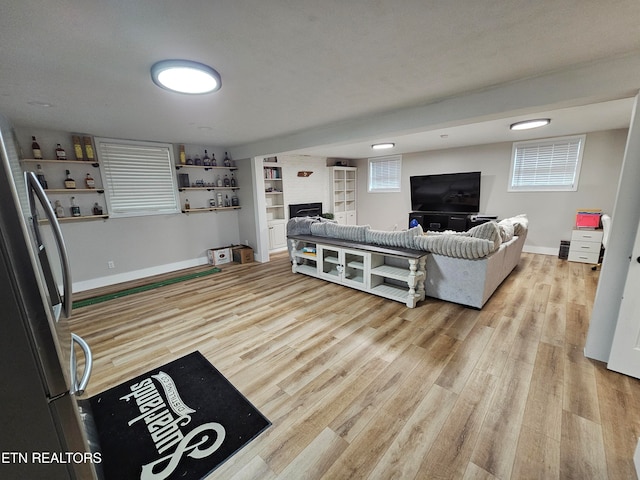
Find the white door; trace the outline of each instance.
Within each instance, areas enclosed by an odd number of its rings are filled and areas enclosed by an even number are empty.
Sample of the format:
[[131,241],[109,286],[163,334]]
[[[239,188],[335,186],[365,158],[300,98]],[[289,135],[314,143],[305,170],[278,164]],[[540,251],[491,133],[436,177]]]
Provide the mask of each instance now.
[[618,319],[608,365],[609,369],[640,379],[640,227],[637,232],[634,246],[626,281]]

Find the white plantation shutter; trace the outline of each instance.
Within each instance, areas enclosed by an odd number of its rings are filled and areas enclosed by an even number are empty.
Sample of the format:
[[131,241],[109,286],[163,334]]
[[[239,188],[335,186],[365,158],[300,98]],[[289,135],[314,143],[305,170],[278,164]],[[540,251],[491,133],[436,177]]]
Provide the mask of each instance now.
[[369,171],[368,192],[401,192],[401,167],[402,155],[394,155],[385,157],[369,158]]
[[174,173],[174,164],[171,144],[165,144],[96,138],[98,157],[102,165],[101,172],[106,193],[108,209],[110,217],[118,217],[180,213],[179,203]]
[[577,191],[582,158],[585,135],[572,137],[567,137],[545,140],[540,140],[514,143],[510,178],[509,191]]

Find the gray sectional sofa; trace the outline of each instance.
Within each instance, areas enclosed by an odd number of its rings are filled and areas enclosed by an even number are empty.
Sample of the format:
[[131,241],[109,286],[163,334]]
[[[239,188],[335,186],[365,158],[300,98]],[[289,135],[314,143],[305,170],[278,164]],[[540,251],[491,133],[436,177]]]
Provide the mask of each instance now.
[[314,235],[341,239],[353,242],[356,249],[358,244],[367,244],[387,247],[420,250],[430,252],[427,258],[425,288],[427,296],[481,309],[502,282],[518,264],[528,230],[528,221],[526,215],[519,215],[498,222],[492,221],[475,227],[466,232],[423,232],[420,226],[403,231],[380,231],[371,229],[368,225],[348,226],[339,224],[316,217],[294,218],[289,221],[287,227],[287,235]]

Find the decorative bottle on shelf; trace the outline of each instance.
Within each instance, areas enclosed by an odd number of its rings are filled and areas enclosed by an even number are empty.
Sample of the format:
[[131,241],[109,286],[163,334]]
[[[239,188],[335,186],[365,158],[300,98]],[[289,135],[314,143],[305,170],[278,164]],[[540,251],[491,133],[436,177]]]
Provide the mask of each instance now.
[[211,166],[217,166],[217,161],[215,157],[215,153],[212,153],[211,164]]
[[35,136],[32,136],[32,150],[33,158],[36,159],[42,159],[42,153],[38,142],[37,141]]
[[194,157],[194,165],[198,166],[202,166],[202,161],[198,154],[196,153]]
[[188,199],[185,199],[185,210],[187,210],[191,209],[191,207],[190,203]]
[[66,178],[64,182],[64,185],[66,189],[75,189],[76,187],[76,183],[74,179],[70,176],[70,171],[66,169]]
[[75,199],[72,195],[71,200],[71,213],[73,217],[80,217],[81,215],[80,208],[77,204]]
[[62,218],[65,216],[64,211],[64,209],[60,201],[61,200],[56,200],[54,204],[54,208],[56,217],[58,218]]
[[95,156],[91,139],[92,138],[88,136],[84,136],[83,138],[83,142],[85,147],[86,159],[88,161],[95,162]]
[[211,164],[210,158],[206,149],[204,151],[203,161],[203,165],[206,166],[210,166]]
[[185,165],[186,163],[186,159],[185,148],[183,144],[179,145],[179,161],[181,165]]
[[219,174],[216,180],[216,186],[218,187],[222,187],[223,185],[223,181]]
[[62,145],[58,143],[55,152],[57,161],[58,160],[65,160],[67,159],[65,150],[60,146]]
[[237,181],[233,173],[231,173],[230,186],[232,187],[236,187],[237,185]]
[[81,141],[79,136],[75,135],[72,138],[74,148],[74,152],[76,159],[80,161],[84,160],[84,158]]
[[101,205],[99,203],[95,202],[92,210],[94,215],[103,215],[103,209]]
[[48,189],[48,185],[44,175],[44,173],[40,164],[37,165],[37,170],[36,174],[38,181],[42,187],[44,189]]
[[223,162],[225,167],[230,167],[231,165],[231,161],[228,156],[228,154],[229,153],[225,152],[225,156]]
[[231,202],[230,201],[228,195],[225,195],[224,205],[225,207],[229,207],[231,206]]
[[217,193],[217,205],[218,207],[222,207],[224,206],[223,201],[222,193]]
[[87,189],[95,189],[95,182],[93,178],[88,172],[86,175],[85,182],[85,184]]
[[235,191],[234,191],[232,195],[231,201],[231,205],[234,206],[239,206],[239,199]]
[[227,174],[225,174],[223,182],[225,187],[230,187],[231,185],[230,179],[229,178]]
[[194,163],[190,156],[187,156],[186,161],[186,165],[193,165]]

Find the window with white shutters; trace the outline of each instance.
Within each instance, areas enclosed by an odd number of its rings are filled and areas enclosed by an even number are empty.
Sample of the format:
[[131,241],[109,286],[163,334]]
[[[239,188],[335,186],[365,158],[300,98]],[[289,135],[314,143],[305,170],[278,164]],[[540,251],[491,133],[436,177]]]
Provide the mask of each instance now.
[[370,158],[369,162],[368,192],[372,193],[393,192],[401,192],[401,169],[402,155],[395,155],[386,157]]
[[175,175],[172,146],[167,144],[96,138],[96,143],[108,208],[110,217],[123,217],[180,213]]
[[513,147],[509,187],[509,191],[576,191],[578,187],[585,135],[514,143]]

